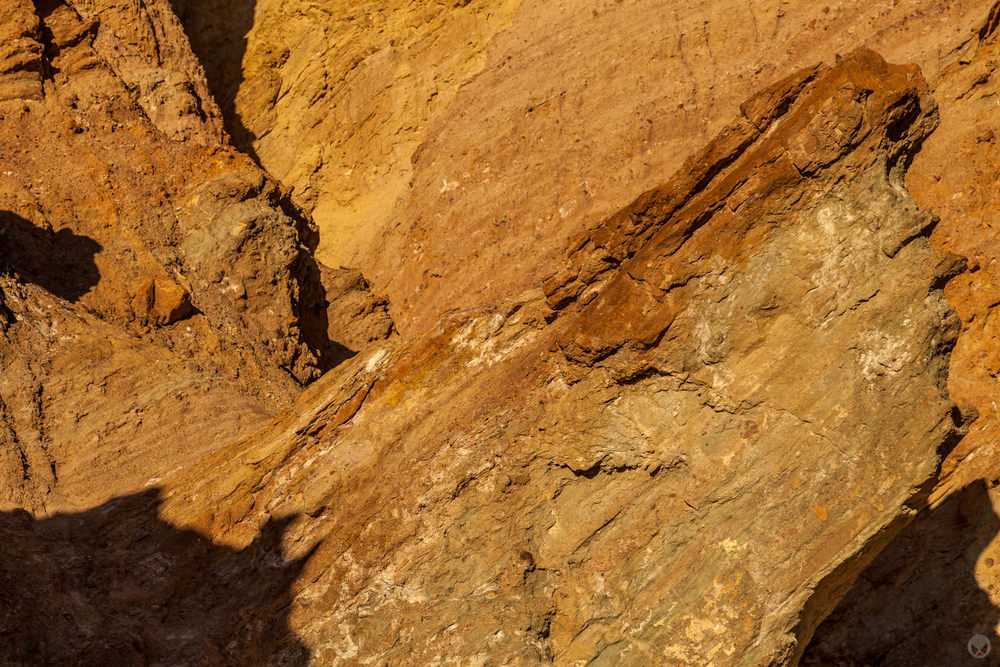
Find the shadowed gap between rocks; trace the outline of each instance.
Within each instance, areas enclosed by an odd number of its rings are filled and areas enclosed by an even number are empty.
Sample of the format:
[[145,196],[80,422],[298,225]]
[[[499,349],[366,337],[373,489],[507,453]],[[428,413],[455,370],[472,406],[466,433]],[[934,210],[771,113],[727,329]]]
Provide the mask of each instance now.
[[222,113],[225,127],[236,147],[260,163],[253,146],[256,137],[243,123],[235,107],[236,97],[243,81],[243,60],[247,47],[247,35],[252,28],[257,0],[169,0],[184,28],[192,49],[204,68],[209,87]]
[[0,270],[16,272],[22,279],[33,283],[61,298],[75,302],[97,285],[101,276],[93,257],[103,248],[98,242],[86,236],[77,235],[68,229],[55,231],[37,225],[12,212],[0,210]]
[[242,551],[215,544],[194,532],[176,528],[159,519],[160,495],[157,489],[122,497],[87,511],[35,520],[24,510],[0,513],[0,664],[144,665],[149,664],[240,664],[307,665],[310,651],[291,632],[287,619],[292,596],[290,587],[311,554],[287,562],[282,553],[281,539],[293,517],[268,521],[255,541]]
[[[220,107],[226,129],[234,146],[261,165],[254,148],[255,134],[244,125],[236,107],[236,99],[244,79],[243,62],[248,46],[247,35],[253,27],[257,0],[168,0],[183,26],[193,52],[203,66],[211,93]],[[300,316],[304,340],[318,357],[320,372],[329,371],[357,354],[361,341],[348,342],[339,339],[347,325],[343,322],[331,321],[327,311],[333,301],[345,295],[338,293],[331,295],[322,275],[324,271],[314,257],[319,235],[304,233],[305,244],[310,252],[301,267],[302,288]],[[302,212],[286,197],[279,202],[285,214],[297,221],[302,221]]]
[[[829,617],[818,627],[801,660],[800,665],[902,667],[968,665],[1000,665],[1000,642],[995,632],[1000,613],[974,579],[976,562],[1000,530],[1000,517],[994,512],[985,482],[980,480],[949,496],[935,508],[925,510],[868,565]],[[992,653],[984,659],[974,659],[967,649],[968,641],[979,633],[992,642]],[[986,559],[986,567],[1000,566]]]

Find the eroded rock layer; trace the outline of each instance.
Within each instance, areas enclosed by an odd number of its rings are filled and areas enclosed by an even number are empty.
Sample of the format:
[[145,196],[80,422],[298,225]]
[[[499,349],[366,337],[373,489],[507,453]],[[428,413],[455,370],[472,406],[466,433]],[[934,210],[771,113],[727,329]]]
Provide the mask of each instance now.
[[979,28],[992,0],[910,0],[903,2],[744,0],[610,0],[471,2],[338,2],[334,0],[173,0],[198,52],[217,71],[216,86],[246,146],[313,212],[322,233],[317,257],[328,263],[356,265],[390,302],[392,315],[404,337],[425,332],[445,313],[490,306],[543,280],[570,238],[627,205],[637,194],[658,186],[727,124],[747,95],[800,69],[867,45],[893,62],[916,62],[931,76],[940,68],[939,58]]
[[[997,10],[985,2],[829,3],[701,1],[683,11],[662,0],[336,3],[323,1],[11,0],[0,9],[0,382],[0,662],[143,664],[828,664],[948,664],[974,631],[996,638],[996,435],[992,186],[995,176]],[[859,43],[923,66],[891,65]]]
[[206,459],[169,485],[164,516],[240,547],[268,516],[301,513],[289,529],[288,550],[297,555],[318,545],[301,576],[289,622],[320,664],[349,660],[418,664],[500,657],[515,663],[671,664],[708,662],[751,665],[791,661],[861,568],[925,502],[941,458],[963,432],[944,385],[958,321],[942,297],[941,284],[962,267],[959,259],[931,249],[927,237],[935,219],[915,206],[902,187],[904,165],[935,122],[935,108],[917,69],[887,65],[871,52],[858,52],[831,69],[809,69],[746,103],[744,114],[673,178],[574,243],[565,267],[542,292],[528,292],[497,310],[446,319],[427,336],[360,357],[312,386],[278,425]]
[[1000,301],[1000,270],[996,228],[997,194],[995,185],[1000,173],[996,134],[1000,132],[1000,114],[997,110],[1000,4],[983,16],[979,30],[943,58],[944,66],[931,83],[941,107],[941,124],[916,157],[906,183],[920,205],[938,213],[942,219],[931,237],[934,245],[969,257],[969,269],[947,284],[946,295],[961,317],[963,330],[953,354],[949,382],[952,396],[979,414],[969,433],[945,461],[942,480],[934,493],[931,506],[861,577],[857,584],[819,631],[806,657],[806,664],[880,664],[884,665],[955,664],[968,660],[968,642],[976,633],[991,638],[994,648],[1000,644],[996,628],[1000,619],[1000,538],[1000,460],[996,444],[1000,429],[997,411],[997,306]]
[[[310,221],[295,210],[284,191],[247,157],[223,146],[217,117],[157,105],[153,80],[172,62],[192,63],[188,73],[206,87],[174,16],[143,7],[159,36],[161,22],[175,51],[159,46],[160,62],[127,50],[130,34],[148,50],[133,4],[23,2],[8,8],[4,29],[16,27],[21,37],[4,45],[24,57],[0,76],[0,88],[10,93],[0,107],[0,216],[5,324],[0,349],[4,372],[0,380],[0,459],[0,508],[24,507],[36,512],[85,507],[151,483],[224,443],[259,428],[330,363],[328,308],[319,267],[312,256],[317,234]],[[180,94],[163,92],[175,103]]]

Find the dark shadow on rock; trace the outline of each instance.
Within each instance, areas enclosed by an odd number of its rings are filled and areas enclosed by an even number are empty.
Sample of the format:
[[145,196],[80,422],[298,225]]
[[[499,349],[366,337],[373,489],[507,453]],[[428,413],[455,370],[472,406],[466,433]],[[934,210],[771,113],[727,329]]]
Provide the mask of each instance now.
[[183,25],[194,53],[203,65],[211,92],[222,112],[225,126],[235,146],[259,163],[259,159],[253,147],[255,136],[243,123],[235,107],[236,96],[243,81],[243,71],[242,64],[247,45],[246,37],[252,27],[257,0],[170,0],[172,7]]
[[0,664],[131,665],[161,664],[168,665],[306,665],[310,654],[289,629],[287,618],[292,597],[290,588],[308,557],[286,562],[279,542],[291,519],[272,520],[262,527],[260,536],[242,551],[220,546],[191,531],[174,528],[158,518],[159,494],[155,490],[116,499],[89,511],[35,520],[25,511],[0,513]]
[[23,279],[38,285],[56,296],[71,301],[77,301],[100,281],[100,275],[94,257],[102,249],[100,244],[88,237],[75,234],[67,229],[55,231],[38,226],[14,213],[0,210],[0,270],[14,271]]
[[314,247],[309,247],[307,252],[301,254],[295,272],[299,279],[300,290],[297,310],[303,339],[316,356],[319,370],[324,373],[354,356],[356,352],[330,338],[329,305],[327,288],[322,279],[321,265],[315,260]]
[[[906,667],[968,665],[1000,665],[1000,644],[995,632],[1000,613],[974,579],[974,568],[984,549],[1000,531],[1000,519],[993,510],[985,483],[980,480],[953,494],[937,507],[925,510],[869,564],[830,616],[818,627],[801,661],[800,665]],[[973,658],[966,646],[977,633],[986,636],[992,644],[992,653],[984,659]]]
[[[170,0],[170,4],[184,27],[194,53],[203,65],[211,92],[221,110],[226,129],[235,147],[247,154],[261,165],[253,146],[256,136],[243,122],[236,108],[236,98],[243,83],[243,62],[247,47],[247,35],[253,26],[257,0]],[[315,258],[315,251],[318,244],[318,233],[307,220],[307,216],[292,202],[290,193],[284,193],[276,203],[295,223],[301,242],[308,252],[302,254],[294,270],[300,287],[296,309],[303,340],[316,357],[319,371],[326,372],[354,356],[358,351],[345,341],[332,340],[330,336],[330,299],[337,297],[327,293],[321,269]]]

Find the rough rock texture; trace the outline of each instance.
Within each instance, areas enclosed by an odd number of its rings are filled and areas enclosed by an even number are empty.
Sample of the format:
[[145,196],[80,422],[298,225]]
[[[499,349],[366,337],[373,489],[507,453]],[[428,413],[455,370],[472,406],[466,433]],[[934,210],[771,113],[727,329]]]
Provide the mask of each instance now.
[[[942,222],[932,238],[937,246],[969,257],[969,271],[949,284],[947,294],[963,319],[963,332],[953,364],[951,390],[957,401],[972,405],[981,414],[975,428],[949,463],[950,487],[956,489],[975,481],[989,471],[1000,475],[1000,454],[993,446],[1000,431],[1000,413],[995,402],[1000,359],[996,342],[1000,333],[995,310],[1000,301],[1000,247],[997,230],[1000,196],[994,187],[1000,172],[1000,153],[996,134],[1000,132],[1000,110],[997,105],[1000,88],[1000,30],[1000,5],[995,6],[976,37],[959,46],[951,56],[949,64],[934,83],[937,97],[945,110],[941,126],[916,159],[908,183],[922,204],[938,213]],[[981,458],[970,466],[961,465],[968,457]]]
[[[252,147],[263,165],[295,190],[296,201],[312,211],[322,233],[318,256],[324,263],[356,265],[390,302],[393,318],[404,337],[427,331],[444,313],[490,305],[538,284],[570,238],[627,205],[636,194],[657,186],[728,123],[748,94],[813,63],[869,45],[892,62],[918,62],[928,76],[937,72],[939,57],[978,28],[991,0],[881,2],[752,0],[699,0],[681,5],[672,0],[526,0],[522,2],[338,2],[334,0],[175,0],[198,54],[221,70],[214,86],[248,134],[241,145]],[[247,35],[221,50],[221,35]]]
[[133,301],[133,306],[138,318],[146,317],[150,322],[161,326],[174,323],[192,314],[192,307],[189,293],[168,276],[160,276],[145,283],[138,291]]
[[6,29],[17,24],[24,35],[15,46],[40,62],[0,75],[0,87],[10,93],[0,109],[0,257],[7,327],[1,341],[0,414],[4,415],[0,438],[0,506],[42,511],[90,507],[105,499],[134,490],[228,441],[258,428],[321,370],[327,343],[326,302],[311,249],[317,237],[307,218],[298,215],[279,186],[244,156],[224,147],[199,145],[192,134],[157,126],[135,98],[149,101],[141,85],[115,73],[127,65],[101,56],[114,36],[126,34],[113,11],[93,11],[103,19],[82,18],[71,3],[16,3]]
[[[681,7],[663,0],[340,3],[318,0],[21,0],[0,7],[0,378],[0,662],[68,664],[795,664],[950,664],[975,631],[996,638],[999,462],[991,446],[996,431],[993,248],[998,10],[984,2],[832,3],[703,0]],[[890,65],[860,43],[923,67]]]
[[935,110],[916,68],[889,66],[871,52],[857,52],[832,69],[809,69],[748,102],[744,114],[663,187],[649,192],[576,242],[558,276],[496,310],[447,318],[427,336],[361,356],[315,383],[274,427],[212,455],[168,484],[164,516],[236,547],[250,543],[267,517],[301,513],[289,529],[288,554],[317,550],[305,566],[288,620],[317,662],[476,663],[494,656],[512,663],[673,664],[706,662],[753,665],[791,661],[861,568],[926,501],[941,458],[963,431],[945,388],[948,354],[959,328],[940,287],[963,263],[930,248],[927,237],[935,218],[917,209],[902,188],[903,170],[912,151],[934,126]]
[[333,266],[367,260],[372,246],[406,194],[414,171],[410,158],[425,135],[427,123],[453,100],[459,88],[484,67],[486,46],[522,4],[523,0],[436,2],[421,0],[365,0],[361,2],[262,0],[171,0],[187,29],[195,49],[206,63],[213,89],[229,119],[229,128],[237,144],[259,157],[262,165],[295,190],[295,200],[327,223],[320,259]]
[[0,66],[0,100],[21,99],[38,99],[42,92],[42,46],[39,40],[39,25],[31,0],[12,0],[0,8]]
[[[191,50],[182,26],[167,0],[68,0],[67,4],[76,10],[82,20],[80,34],[93,33],[93,48],[108,64],[135,95],[140,106],[153,124],[169,136],[212,146],[225,143],[221,113],[211,94],[200,63]],[[58,4],[50,0],[39,6]]]
[[373,295],[366,279],[359,271],[344,267],[336,269],[321,265],[321,278],[328,304],[326,316],[328,324],[328,338],[333,344],[343,348],[342,353],[349,355],[368,348],[374,344],[389,338],[394,333],[394,324],[388,312],[388,303],[386,299]]
[[1000,617],[1000,522],[1000,454],[996,447],[1000,424],[996,400],[1000,367],[996,308],[1000,302],[1000,255],[996,226],[1000,204],[995,185],[1000,175],[1000,151],[997,146],[1000,124],[998,106],[1000,54],[1000,4],[983,16],[981,29],[944,58],[945,66],[932,82],[941,108],[941,125],[916,157],[906,182],[918,203],[942,216],[931,240],[937,246],[969,257],[969,269],[949,283],[945,293],[963,320],[963,330],[952,358],[949,386],[953,397],[980,414],[970,431],[944,464],[944,478],[934,493],[931,510],[915,522],[860,580],[832,617],[824,624],[807,656],[807,664],[875,664],[885,665],[962,664],[969,660],[965,645],[974,633],[991,637],[996,663]]

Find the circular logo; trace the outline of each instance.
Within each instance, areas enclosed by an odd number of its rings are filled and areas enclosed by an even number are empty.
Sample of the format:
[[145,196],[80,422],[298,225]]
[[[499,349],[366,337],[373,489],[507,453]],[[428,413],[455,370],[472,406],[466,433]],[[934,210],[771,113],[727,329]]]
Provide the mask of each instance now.
[[982,659],[989,655],[991,648],[991,642],[985,635],[977,634],[970,639],[967,646],[969,652],[975,659]]

